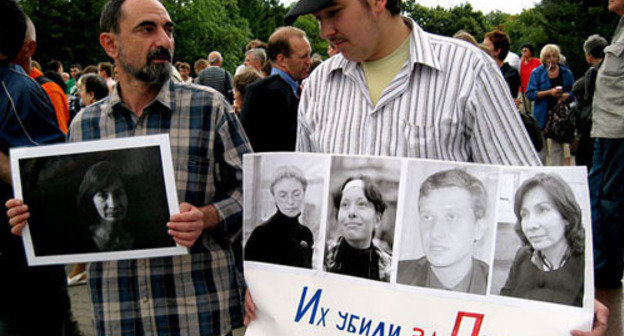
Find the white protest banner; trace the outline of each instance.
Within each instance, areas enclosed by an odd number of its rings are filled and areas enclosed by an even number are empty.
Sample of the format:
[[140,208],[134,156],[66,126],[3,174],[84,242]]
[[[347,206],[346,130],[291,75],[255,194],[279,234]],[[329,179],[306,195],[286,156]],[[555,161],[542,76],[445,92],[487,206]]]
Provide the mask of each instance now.
[[244,238],[245,278],[258,309],[258,318],[248,326],[246,336],[279,335],[456,336],[568,335],[572,329],[590,330],[593,316],[593,286],[589,200],[585,167],[510,167],[413,159],[297,153],[246,154],[244,162]]

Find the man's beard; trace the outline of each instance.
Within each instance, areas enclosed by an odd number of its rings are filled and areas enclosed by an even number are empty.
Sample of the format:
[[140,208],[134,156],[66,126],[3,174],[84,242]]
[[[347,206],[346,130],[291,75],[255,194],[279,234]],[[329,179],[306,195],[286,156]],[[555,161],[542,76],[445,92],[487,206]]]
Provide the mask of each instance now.
[[[172,56],[170,50],[163,48],[159,48],[149,53],[147,57],[145,65],[138,69],[125,62],[122,49],[120,52],[120,63],[123,69],[129,74],[141,81],[151,85],[161,85],[170,78],[171,72],[171,63]],[[168,62],[160,63],[154,63],[153,61],[158,58],[168,60]]]

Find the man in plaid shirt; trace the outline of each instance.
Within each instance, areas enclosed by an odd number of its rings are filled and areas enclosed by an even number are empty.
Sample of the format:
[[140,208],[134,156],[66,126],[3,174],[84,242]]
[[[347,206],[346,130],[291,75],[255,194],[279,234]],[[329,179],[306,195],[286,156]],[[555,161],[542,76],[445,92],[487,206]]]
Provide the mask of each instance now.
[[[169,80],[174,43],[172,22],[165,8],[157,0],[110,0],[104,7],[100,22],[102,30],[99,42],[118,67],[120,80],[110,96],[90,106],[75,118],[70,127],[69,140],[73,142],[164,133],[169,133],[178,195],[184,202],[180,204],[180,213],[171,216],[167,231],[176,242],[190,248],[190,255],[175,257],[91,263],[89,270],[90,289],[98,335],[229,335],[233,327],[241,326],[243,317],[243,279],[235,260],[233,246],[240,249],[241,205],[242,154],[251,150],[250,146],[237,119],[222,95],[211,89],[177,84]],[[27,208],[20,200],[11,200],[7,203],[14,233],[20,233],[28,216]]]

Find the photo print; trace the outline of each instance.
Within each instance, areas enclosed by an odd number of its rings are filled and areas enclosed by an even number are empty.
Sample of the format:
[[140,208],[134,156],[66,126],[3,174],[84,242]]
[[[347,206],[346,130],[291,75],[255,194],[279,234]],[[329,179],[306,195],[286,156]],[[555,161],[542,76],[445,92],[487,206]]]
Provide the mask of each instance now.
[[[105,140],[95,142],[57,145],[22,149],[12,152],[12,159],[20,175],[13,178],[18,184],[19,193],[15,197],[22,198],[29,207],[31,216],[28,220],[27,252],[30,264],[40,264],[125,259],[186,253],[186,249],[177,247],[173,239],[168,235],[166,226],[172,210],[170,206],[173,202],[177,213],[177,197],[172,177],[165,179],[165,166],[171,167],[170,156],[168,165],[163,164],[163,146],[158,142],[146,146],[134,147],[121,140]],[[146,137],[160,142],[168,137],[164,136]],[[174,190],[169,196],[167,190]]]
[[399,159],[334,156],[332,160],[329,192],[327,226],[324,261],[324,270],[328,272],[387,282],[389,282],[392,269],[392,259],[401,164]]
[[586,229],[589,221],[589,213],[586,186],[586,176],[580,171],[556,171],[545,168],[541,171],[529,170],[505,171],[502,175],[501,190],[498,196],[500,204],[497,219],[498,223],[491,293],[496,295],[582,307],[585,295],[586,261],[585,251],[588,240]]
[[245,178],[245,204],[248,205],[244,214],[244,260],[310,269],[317,268],[320,263],[319,239],[321,230],[321,216],[326,178],[329,167],[329,157],[323,157],[319,160],[310,160],[310,154],[280,154],[276,153],[257,157],[250,155],[245,156],[245,160],[252,163],[254,174],[250,179]]
[[484,295],[487,291],[492,251],[492,239],[494,224],[495,197],[498,183],[498,171],[496,167],[426,161],[409,161],[405,183],[404,209],[401,246],[397,274],[397,283],[413,286]]

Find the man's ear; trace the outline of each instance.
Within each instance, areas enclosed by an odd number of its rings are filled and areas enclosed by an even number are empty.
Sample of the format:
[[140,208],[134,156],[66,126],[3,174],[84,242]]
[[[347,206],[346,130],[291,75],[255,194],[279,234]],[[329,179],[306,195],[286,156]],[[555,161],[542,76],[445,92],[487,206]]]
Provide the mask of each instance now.
[[378,14],[382,13],[385,9],[386,8],[387,0],[369,0],[369,3],[373,12],[373,13]]
[[286,64],[285,60],[286,58],[283,53],[282,55],[281,53],[276,56],[276,60],[275,64],[279,66],[280,68],[284,69]]
[[36,41],[30,40],[24,46],[25,49],[26,47],[25,57],[33,57],[35,53],[37,48],[37,44]]
[[101,33],[99,38],[101,46],[103,47],[105,51],[110,57],[114,59],[118,57],[119,53],[119,49],[117,45],[116,40],[117,36],[115,34],[111,33]]

